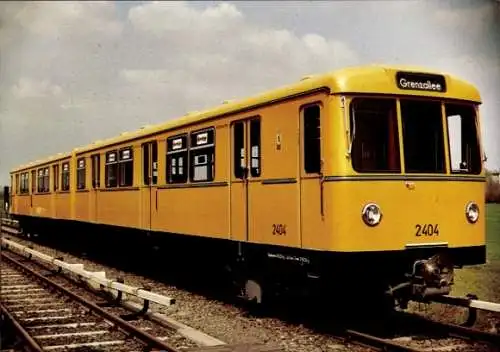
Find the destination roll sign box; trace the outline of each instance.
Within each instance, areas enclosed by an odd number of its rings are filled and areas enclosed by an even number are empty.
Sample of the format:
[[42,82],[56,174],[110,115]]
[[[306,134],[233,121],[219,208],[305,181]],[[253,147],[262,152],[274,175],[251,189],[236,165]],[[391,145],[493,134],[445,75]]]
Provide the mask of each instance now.
[[441,75],[432,75],[428,74],[416,73],[398,72],[396,75],[396,80],[398,88],[406,90],[435,91],[433,92],[446,92],[446,84],[445,77]]

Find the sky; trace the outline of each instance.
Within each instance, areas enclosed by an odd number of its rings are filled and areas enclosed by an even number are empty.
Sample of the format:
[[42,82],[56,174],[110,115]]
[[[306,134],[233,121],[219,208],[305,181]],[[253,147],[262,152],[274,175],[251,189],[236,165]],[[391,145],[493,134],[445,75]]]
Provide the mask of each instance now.
[[489,168],[500,169],[500,2],[496,0],[445,0],[435,1],[388,0],[384,1],[315,1],[153,2],[142,1],[126,2],[0,2],[0,184],[7,184],[11,167],[122,133],[181,116],[187,112],[211,107],[229,99],[236,99],[297,81],[306,74],[326,72],[347,66],[370,64],[404,64],[424,66],[457,75],[475,84],[482,94],[482,130]]

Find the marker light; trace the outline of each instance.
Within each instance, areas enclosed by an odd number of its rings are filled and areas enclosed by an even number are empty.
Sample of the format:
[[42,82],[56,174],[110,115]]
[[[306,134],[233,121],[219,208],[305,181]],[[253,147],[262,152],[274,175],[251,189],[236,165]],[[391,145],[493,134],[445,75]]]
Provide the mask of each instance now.
[[471,223],[476,223],[479,217],[479,208],[477,204],[473,202],[469,202],[466,207],[466,216],[467,220]]
[[362,211],[362,218],[366,225],[371,226],[375,226],[379,224],[381,220],[382,216],[382,214],[378,205],[374,203],[370,203],[365,205]]

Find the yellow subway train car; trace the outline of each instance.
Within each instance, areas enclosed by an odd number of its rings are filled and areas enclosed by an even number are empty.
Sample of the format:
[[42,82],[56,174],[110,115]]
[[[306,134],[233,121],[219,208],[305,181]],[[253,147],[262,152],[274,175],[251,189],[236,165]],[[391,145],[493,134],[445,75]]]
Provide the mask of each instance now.
[[356,292],[387,292],[403,306],[409,299],[420,299],[449,293],[453,285],[453,268],[486,263],[484,203],[485,179],[480,131],[480,94],[472,84],[451,75],[420,68],[366,65],[306,77],[295,83],[241,101],[227,102],[209,110],[189,113],[178,119],[140,129],[42,160],[18,167],[11,172],[11,215],[19,220],[26,232],[50,229],[70,241],[79,232],[83,239],[99,233],[97,240],[135,241],[143,237],[170,250],[169,259],[188,260],[195,267],[217,264],[233,273],[239,286],[248,298],[262,301],[264,293],[309,286],[327,290],[345,289],[352,281]]

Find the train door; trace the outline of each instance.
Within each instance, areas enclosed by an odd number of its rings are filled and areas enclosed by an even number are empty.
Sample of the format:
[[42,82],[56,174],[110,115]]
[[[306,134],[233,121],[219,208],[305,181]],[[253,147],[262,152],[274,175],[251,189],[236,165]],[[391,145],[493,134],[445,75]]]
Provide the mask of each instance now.
[[250,241],[249,212],[249,202],[250,184],[260,177],[260,118],[251,118],[233,122],[231,126],[231,143],[232,147],[231,170],[231,238],[240,241]]
[[36,189],[36,171],[34,170],[32,171],[31,172],[31,184],[30,203],[30,214],[31,216],[35,215],[34,212],[34,196]]
[[92,221],[97,221],[99,212],[98,211],[98,206],[99,202],[98,197],[99,197],[100,179],[100,154],[96,154],[91,156],[91,169],[92,183],[92,187],[90,195],[90,205],[91,203],[90,217]]
[[300,142],[301,148],[300,152],[301,156],[301,190],[300,194],[301,198],[301,243],[304,248],[329,248],[331,241],[329,237],[321,235],[325,233],[325,205],[326,201],[324,195],[324,180],[321,147],[321,132],[322,114],[326,115],[323,111],[323,106],[318,103],[302,106],[300,110]]
[[142,206],[142,224],[143,228],[151,229],[152,227],[153,212],[157,212],[158,208],[157,199],[158,166],[158,148],[157,141],[153,141],[142,144],[143,176],[143,186],[141,192]]

